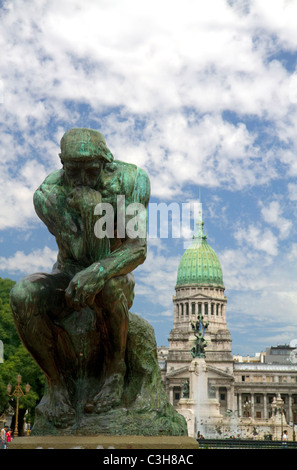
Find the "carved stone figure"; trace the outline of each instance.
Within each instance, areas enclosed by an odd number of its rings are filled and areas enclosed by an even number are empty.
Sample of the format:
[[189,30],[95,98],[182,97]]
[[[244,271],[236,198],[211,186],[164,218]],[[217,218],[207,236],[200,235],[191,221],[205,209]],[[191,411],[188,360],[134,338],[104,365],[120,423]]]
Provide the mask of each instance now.
[[44,434],[103,433],[108,434],[187,435],[185,419],[176,412],[167,400],[158,365],[154,332],[148,322],[130,312],[134,296],[134,278],[132,271],[146,260],[146,221],[150,190],[149,178],[145,172],[134,165],[114,160],[102,134],[92,129],[75,128],[66,132],[61,140],[61,169],[50,174],[33,195],[35,210],[57,242],[58,256],[52,272],[29,275],[16,284],[11,293],[11,307],[18,332],[24,344],[45,374],[47,385],[45,395],[36,409],[35,423],[31,433]]

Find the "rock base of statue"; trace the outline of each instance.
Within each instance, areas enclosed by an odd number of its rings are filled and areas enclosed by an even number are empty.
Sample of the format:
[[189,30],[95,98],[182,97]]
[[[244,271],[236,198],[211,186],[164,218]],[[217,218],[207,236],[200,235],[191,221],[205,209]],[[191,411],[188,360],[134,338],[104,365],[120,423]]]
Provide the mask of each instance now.
[[[187,436],[187,426],[184,417],[176,412],[168,400],[162,380],[157,358],[156,342],[153,328],[148,322],[136,315],[129,312],[129,317],[125,364],[125,373],[120,381],[118,374],[111,375],[108,379],[102,382],[102,376],[107,367],[102,360],[105,351],[96,345],[104,343],[104,338],[100,337],[101,326],[96,328],[96,313],[88,307],[82,312],[75,312],[57,326],[63,329],[63,334],[67,333],[68,343],[72,345],[72,354],[69,360],[66,349],[62,360],[63,370],[61,381],[57,384],[48,380],[46,393],[35,411],[35,419],[31,434],[36,436],[47,435],[93,435],[97,434],[112,435],[173,436]],[[58,355],[61,359],[61,350]]]

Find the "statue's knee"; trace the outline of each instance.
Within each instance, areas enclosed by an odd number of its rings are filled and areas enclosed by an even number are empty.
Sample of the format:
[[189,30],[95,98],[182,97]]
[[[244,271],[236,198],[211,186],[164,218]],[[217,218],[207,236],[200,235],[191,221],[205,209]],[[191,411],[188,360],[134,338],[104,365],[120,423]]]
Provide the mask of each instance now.
[[34,314],[36,309],[38,305],[38,300],[40,288],[30,277],[27,277],[18,282],[13,288],[10,293],[10,304],[14,317],[20,320],[24,320]]
[[102,292],[103,302],[108,305],[110,302],[114,303],[121,300],[123,295],[127,301],[128,309],[132,306],[134,298],[134,290],[135,280],[133,274],[128,274],[124,276],[115,277],[108,280],[105,285]]

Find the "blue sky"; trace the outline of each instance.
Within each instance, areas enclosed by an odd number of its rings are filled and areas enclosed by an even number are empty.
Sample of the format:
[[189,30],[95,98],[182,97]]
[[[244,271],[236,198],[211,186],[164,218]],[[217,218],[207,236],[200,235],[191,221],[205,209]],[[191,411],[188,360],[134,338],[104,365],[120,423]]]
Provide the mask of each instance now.
[[[149,0],[58,0],[1,1],[0,56],[0,276],[17,280],[27,274],[42,270],[49,271],[56,258],[56,242],[35,215],[32,201],[33,193],[47,174],[59,167],[59,141],[65,131],[72,127],[92,127],[101,131],[116,159],[134,163],[145,169],[150,176],[153,202],[182,203],[198,200],[200,190],[206,233],[222,264],[227,298],[227,323],[232,336],[233,354],[253,354],[271,345],[288,343],[297,337],[297,38],[297,0]],[[136,297],[132,311],[146,318],[154,327],[158,344],[165,345],[174,320],[172,302],[178,264],[184,249],[184,239],[169,238],[148,239],[148,258],[144,265],[136,269]]]

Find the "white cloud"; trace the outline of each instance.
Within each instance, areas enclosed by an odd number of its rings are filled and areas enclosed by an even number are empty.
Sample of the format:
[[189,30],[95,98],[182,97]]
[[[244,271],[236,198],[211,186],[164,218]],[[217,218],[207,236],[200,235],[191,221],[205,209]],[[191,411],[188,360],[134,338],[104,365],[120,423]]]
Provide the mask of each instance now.
[[180,259],[178,256],[170,254],[166,247],[166,241],[159,238],[157,239],[148,239],[148,251],[147,258],[144,264],[137,268],[135,272],[137,283],[136,281],[135,291],[136,295],[141,296],[152,304],[158,304],[165,308],[166,308],[166,317],[171,309],[173,315],[172,298],[176,282],[177,270]]
[[275,256],[278,252],[278,241],[276,236],[272,232],[272,231],[266,228],[264,230],[252,224],[245,228],[240,228],[235,232],[234,237],[240,245],[244,245],[245,244],[254,250],[258,251],[262,251],[269,255]]
[[43,249],[37,249],[26,255],[23,251],[18,251],[12,256],[8,258],[0,257],[0,261],[1,271],[8,271],[11,273],[20,273],[24,275],[31,274],[35,272],[50,272],[57,258],[57,252],[45,246]]
[[295,183],[289,183],[288,186],[288,196],[291,201],[296,201],[297,199],[297,184]]
[[282,209],[279,201],[271,201],[268,206],[264,206],[261,202],[261,211],[264,221],[273,226],[278,228],[280,237],[281,239],[285,239],[289,236],[292,226],[292,221],[287,219],[282,216]]
[[42,182],[46,175],[46,171],[43,165],[35,160],[27,160],[16,175],[12,176],[8,169],[10,167],[0,165],[0,180],[1,194],[0,217],[0,229],[6,229],[12,227],[20,229],[27,227],[29,223],[36,222],[38,220],[34,210],[33,201],[33,193]]
[[[53,119],[60,127],[63,120],[71,127],[81,118],[74,103],[83,102],[90,105],[92,115],[107,136],[117,158],[132,161],[146,168],[151,176],[153,194],[163,198],[181,195],[184,184],[192,183],[215,187],[222,185],[234,189],[269,181],[276,174],[273,163],[276,158],[258,147],[257,132],[249,131],[244,122],[232,124],[222,118],[222,110],[233,110],[243,117],[244,113],[268,117],[278,122],[288,114],[289,100],[287,91],[291,77],[279,61],[267,62],[267,54],[272,51],[269,41],[254,40],[261,30],[272,36],[275,29],[282,44],[289,42],[281,36],[291,37],[284,27],[284,20],[289,19],[293,7],[279,0],[271,7],[266,3],[235,4],[221,0],[199,3],[187,0],[185,6],[173,0],[138,2],[131,0],[98,3],[91,0],[84,2],[30,1],[17,0],[9,3],[3,18],[1,42],[7,52],[2,59],[1,71],[5,97],[2,118],[10,128],[22,132],[27,147],[14,153],[19,159],[32,149],[40,150],[40,157],[50,169],[57,160],[57,144],[43,131]],[[98,117],[106,107],[117,107],[121,112],[107,113],[107,118]],[[7,142],[4,149],[6,159],[11,143]],[[139,131],[139,119],[144,127]],[[22,212],[32,214],[28,208]]]

